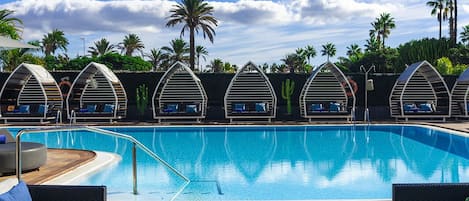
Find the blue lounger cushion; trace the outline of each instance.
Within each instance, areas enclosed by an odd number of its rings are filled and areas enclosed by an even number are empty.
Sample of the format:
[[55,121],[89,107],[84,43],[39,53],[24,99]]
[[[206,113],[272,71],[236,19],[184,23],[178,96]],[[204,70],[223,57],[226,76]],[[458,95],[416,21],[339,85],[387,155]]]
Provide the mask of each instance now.
[[197,105],[195,104],[189,104],[187,105],[186,106],[186,113],[197,113],[198,111]]
[[0,144],[6,144],[6,142],[7,140],[5,135],[0,135]]
[[263,102],[261,103],[255,103],[255,106],[256,112],[266,112],[267,110],[266,105],[267,104]]
[[107,113],[111,113],[114,112],[115,105],[113,104],[105,104],[104,107],[103,112]]
[[179,107],[178,108],[178,104],[168,104],[167,103],[166,108],[163,109],[163,112],[167,112],[169,113],[173,112],[177,112]]
[[404,105],[404,111],[407,112],[414,112],[419,110],[419,109],[415,104],[411,103],[407,103],[405,104]]
[[233,109],[233,111],[238,112],[242,112],[246,111],[246,105],[243,103],[235,103]]
[[30,113],[30,105],[20,105],[19,110],[20,113]]
[[340,107],[341,107],[340,103],[332,102],[331,102],[329,106],[329,111],[334,112],[338,112],[340,111]]
[[40,106],[39,104],[38,113],[40,114],[47,113],[48,107],[47,105],[41,104]]
[[20,181],[20,182],[7,192],[2,194],[0,194],[0,201],[32,201],[32,199],[30,193],[26,184],[22,181]]
[[86,109],[87,111],[85,112],[96,112],[97,105],[95,104],[89,104],[91,105],[87,105]]
[[323,104],[319,103],[313,103],[315,104],[311,104],[311,111],[324,111],[324,109]]
[[424,104],[420,104],[419,107],[419,111],[429,112],[433,112],[432,104],[428,103],[422,103]]

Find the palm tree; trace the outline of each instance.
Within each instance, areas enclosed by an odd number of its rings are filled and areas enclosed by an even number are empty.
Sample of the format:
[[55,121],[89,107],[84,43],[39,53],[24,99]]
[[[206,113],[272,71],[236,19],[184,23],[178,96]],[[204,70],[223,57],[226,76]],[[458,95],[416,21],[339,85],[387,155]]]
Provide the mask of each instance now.
[[383,44],[381,42],[381,36],[380,32],[381,28],[381,21],[380,23],[379,19],[375,19],[377,20],[371,23],[372,27],[372,28],[369,32],[370,38],[373,38],[379,45]]
[[378,20],[380,25],[380,30],[379,34],[381,35],[382,39],[382,46],[385,47],[385,39],[388,38],[389,34],[390,34],[390,30],[395,28],[395,22],[393,17],[391,17],[390,13],[382,13],[379,18]]
[[210,68],[212,72],[217,72],[215,73],[222,72],[223,72],[224,66],[224,64],[222,60],[218,58],[213,60],[212,60],[208,66],[207,64],[207,68]]
[[285,64],[289,69],[290,73],[294,73],[296,68],[298,71],[300,68],[304,66],[304,57],[303,57],[299,54],[297,49],[297,53],[294,53],[286,55],[281,61],[285,63]]
[[23,21],[18,18],[12,17],[9,16],[14,13],[14,11],[6,9],[2,9],[1,11],[0,9],[0,35],[8,36],[13,39],[19,39],[21,38],[19,34],[23,28],[19,25],[23,25]]
[[431,0],[426,3],[427,6],[432,7],[431,14],[433,16],[437,15],[437,19],[439,23],[439,39],[443,38],[442,37],[442,27],[443,15],[444,1],[446,0]]
[[218,23],[217,19],[213,17],[213,7],[208,5],[208,3],[203,0],[183,0],[176,5],[169,11],[172,13],[169,18],[170,18],[166,25],[168,27],[172,27],[178,24],[183,23],[184,25],[181,32],[181,37],[187,29],[189,31],[190,53],[190,66],[193,70],[195,66],[195,33],[197,33],[201,30],[205,39],[207,36],[212,43],[213,43],[215,32],[214,27],[216,27]]
[[334,44],[332,43],[325,43],[327,44],[323,45],[322,46],[323,49],[321,50],[322,54],[322,56],[327,56],[327,60],[329,63],[329,58],[335,56],[336,52],[336,48]]
[[126,52],[125,53],[126,56],[132,56],[132,55],[135,51],[139,51],[143,56],[143,54],[142,50],[144,49],[144,45],[139,37],[135,34],[129,34],[124,38],[123,42],[119,43],[119,47],[117,48],[121,49],[122,53]]
[[310,59],[315,57],[317,53],[316,52],[315,48],[313,46],[307,45],[304,50],[305,51],[305,55],[308,61],[308,64],[310,64]]
[[454,30],[453,32],[454,36],[453,39],[454,44],[456,44],[457,40],[457,17],[458,19],[457,14],[457,9],[458,11],[457,4],[457,0],[454,0],[454,28],[453,26]]
[[359,45],[355,44],[351,44],[347,49],[346,55],[350,57],[356,57],[361,54],[361,47],[360,49]]
[[68,40],[65,36],[63,31],[56,29],[55,28],[52,32],[47,34],[43,36],[42,43],[42,48],[46,56],[50,56],[51,54],[55,54],[56,49],[61,49],[65,51],[67,50],[67,45],[69,44]]
[[188,44],[183,39],[179,38],[180,39],[174,39],[170,42],[170,46],[165,46],[160,49],[165,52],[164,53],[164,54],[170,64],[170,65],[178,61],[182,62],[186,62],[188,59],[187,55],[189,52]]
[[465,25],[467,26],[463,27],[463,32],[460,33],[461,41],[464,43],[469,42],[469,25]]
[[93,56],[101,56],[110,53],[116,53],[115,49],[114,51],[115,46],[109,42],[106,38],[102,38],[101,40],[94,42],[95,47],[89,47],[90,50],[87,51]]
[[[453,0],[446,0],[445,3],[444,11],[444,15],[443,16],[448,19],[449,25],[449,31],[450,41],[452,42],[454,41],[453,38],[455,36],[453,32],[454,32],[454,12],[454,4]],[[449,18],[448,16],[449,14]]]
[[150,54],[148,54],[144,55],[150,59],[150,61],[148,62],[152,63],[153,67],[153,71],[156,71],[157,69],[160,65],[166,58],[165,55],[161,49],[156,49],[154,48],[150,50]]
[[200,57],[202,57],[206,62],[206,57],[204,56],[208,56],[208,52],[206,48],[202,46],[198,45],[196,47],[196,51],[195,51],[197,59],[197,67],[201,70],[199,71],[203,70],[200,68]]

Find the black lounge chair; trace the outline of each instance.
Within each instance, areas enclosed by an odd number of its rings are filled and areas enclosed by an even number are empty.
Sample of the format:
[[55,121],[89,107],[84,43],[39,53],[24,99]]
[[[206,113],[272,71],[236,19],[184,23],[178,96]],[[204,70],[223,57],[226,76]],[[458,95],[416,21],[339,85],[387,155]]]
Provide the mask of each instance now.
[[107,201],[107,191],[106,186],[79,186],[57,185],[27,185],[33,201]]
[[465,201],[469,196],[469,183],[427,183],[423,184],[392,184],[392,200],[395,201]]

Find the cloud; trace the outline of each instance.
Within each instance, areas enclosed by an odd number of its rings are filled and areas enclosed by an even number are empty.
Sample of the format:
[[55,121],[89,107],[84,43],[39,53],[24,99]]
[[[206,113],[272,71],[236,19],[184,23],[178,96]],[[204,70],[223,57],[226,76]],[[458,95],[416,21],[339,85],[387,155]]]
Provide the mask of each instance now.
[[86,0],[24,0],[6,4],[0,7],[7,8],[15,10],[15,16],[23,20],[28,30],[34,30],[45,33],[55,28],[57,28],[69,33],[79,33],[104,31],[105,32],[123,32],[130,33],[138,31],[151,32],[155,33],[160,31],[165,22],[165,18],[168,14],[172,3],[167,1],[108,1]]

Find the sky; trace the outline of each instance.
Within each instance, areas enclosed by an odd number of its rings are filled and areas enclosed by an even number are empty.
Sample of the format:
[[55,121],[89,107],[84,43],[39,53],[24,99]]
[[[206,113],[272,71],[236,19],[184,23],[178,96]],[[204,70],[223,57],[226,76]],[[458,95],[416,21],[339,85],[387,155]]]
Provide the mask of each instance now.
[[[209,4],[214,7],[214,15],[219,21],[219,25],[215,28],[216,34],[213,44],[201,34],[196,36],[196,44],[206,47],[209,53],[205,60],[200,60],[203,67],[215,58],[241,66],[250,61],[260,65],[264,63],[282,63],[281,59],[290,53],[294,53],[296,49],[311,45],[317,50],[317,56],[310,61],[314,66],[326,62],[326,57],[321,55],[321,46],[329,42],[336,45],[337,53],[331,60],[336,61],[339,56],[345,56],[346,47],[354,43],[364,49],[365,42],[369,37],[370,24],[382,13],[387,12],[394,18],[396,25],[386,42],[388,46],[394,47],[414,39],[438,37],[438,22],[435,16],[430,15],[431,8],[425,5],[426,0],[208,0]],[[10,9],[15,11],[14,15],[23,21],[24,30],[22,34],[23,41],[38,40],[54,29],[63,30],[70,43],[66,53],[72,58],[82,55],[97,41],[104,37],[114,44],[121,42],[128,33],[138,34],[145,46],[144,52],[149,53],[151,49],[169,45],[170,40],[180,38],[181,26],[165,27],[171,9],[178,2],[171,0],[25,0],[18,1],[0,0],[0,9]],[[469,1],[458,1],[458,33],[462,32],[462,27],[469,24]],[[443,23],[443,35],[448,36],[448,24]],[[182,37],[189,42],[188,32]]]

